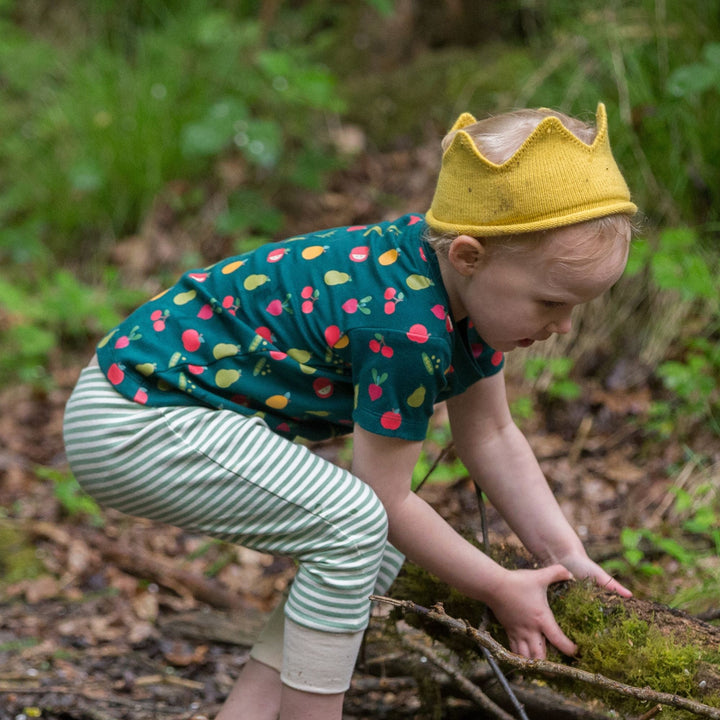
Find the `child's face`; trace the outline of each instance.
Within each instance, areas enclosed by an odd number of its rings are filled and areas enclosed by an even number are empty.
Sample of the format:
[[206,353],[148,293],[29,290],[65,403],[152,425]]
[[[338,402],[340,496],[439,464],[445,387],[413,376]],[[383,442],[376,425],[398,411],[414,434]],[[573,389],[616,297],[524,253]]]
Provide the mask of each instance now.
[[[581,225],[555,230],[540,243],[538,249],[518,252],[501,248],[489,252],[478,240],[467,237],[456,238],[455,257],[451,246],[449,260],[457,274],[451,273],[455,281],[449,291],[456,320],[467,315],[483,339],[495,349],[506,352],[547,339],[556,333],[563,334],[570,332],[572,311],[576,306],[596,298],[612,286],[621,276],[627,260],[628,243],[625,238],[603,237]],[[610,243],[608,252],[600,253],[600,258],[593,258],[593,251],[603,243]],[[477,253],[473,262],[467,261]]]

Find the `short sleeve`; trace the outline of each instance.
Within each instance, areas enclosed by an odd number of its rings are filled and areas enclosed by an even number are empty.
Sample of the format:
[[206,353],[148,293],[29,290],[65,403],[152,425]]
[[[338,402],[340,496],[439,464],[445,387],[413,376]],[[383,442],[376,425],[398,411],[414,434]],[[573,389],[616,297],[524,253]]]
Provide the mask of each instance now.
[[429,336],[421,325],[411,326],[410,331],[360,329],[354,330],[351,338],[354,393],[353,421],[369,432],[415,441],[424,439],[437,397],[446,387],[446,374],[451,368],[451,351],[446,338]]

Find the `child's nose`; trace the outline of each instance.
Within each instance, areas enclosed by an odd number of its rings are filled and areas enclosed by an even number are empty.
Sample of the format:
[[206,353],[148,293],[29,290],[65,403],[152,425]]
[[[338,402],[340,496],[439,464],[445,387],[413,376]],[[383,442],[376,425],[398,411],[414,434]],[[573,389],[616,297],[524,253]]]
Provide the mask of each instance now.
[[551,322],[547,327],[548,331],[555,334],[565,334],[569,333],[572,327],[572,319],[570,313],[569,313]]

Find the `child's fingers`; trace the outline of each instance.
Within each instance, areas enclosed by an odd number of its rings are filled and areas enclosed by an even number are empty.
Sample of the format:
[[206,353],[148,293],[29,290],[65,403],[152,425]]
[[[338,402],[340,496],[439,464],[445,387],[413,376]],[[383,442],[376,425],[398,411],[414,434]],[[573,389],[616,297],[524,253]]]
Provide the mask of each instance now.
[[554,619],[545,629],[545,636],[552,645],[565,655],[572,656],[576,654],[578,649],[576,644],[566,636]]
[[596,578],[596,582],[602,587],[623,597],[628,598],[633,596],[633,593],[612,577],[607,574],[607,578],[604,582],[602,578]]
[[538,572],[542,574],[543,582],[548,585],[558,582],[570,580],[573,578],[572,573],[564,566],[560,564],[556,564],[538,570]]

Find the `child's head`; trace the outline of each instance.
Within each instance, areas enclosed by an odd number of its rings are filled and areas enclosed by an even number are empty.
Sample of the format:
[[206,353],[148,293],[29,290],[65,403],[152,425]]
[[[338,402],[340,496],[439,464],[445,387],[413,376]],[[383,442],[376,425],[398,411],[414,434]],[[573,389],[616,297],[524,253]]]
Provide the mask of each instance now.
[[498,349],[507,350],[569,330],[571,308],[601,294],[617,280],[625,267],[631,234],[631,217],[637,209],[610,151],[604,105],[598,105],[597,128],[551,110],[523,110],[476,122],[469,114],[462,115],[444,141],[443,165],[433,203],[427,215],[429,241],[456,272],[450,291],[458,312],[465,313],[489,336],[484,338]]
[[[443,265],[456,271],[450,292],[455,314],[468,314],[477,325],[493,318],[485,339],[499,349],[509,350],[569,329],[571,308],[601,294],[617,280],[625,267],[631,234],[631,218],[637,210],[610,150],[605,107],[598,105],[596,127],[552,110],[522,110],[478,121],[466,113],[461,116],[443,142],[443,163],[431,209],[426,214],[429,241],[444,260]],[[496,328],[494,320],[506,323]],[[513,305],[515,314],[505,313]],[[522,314],[527,323],[517,322]]]

